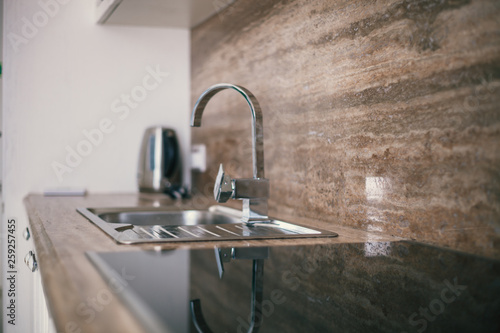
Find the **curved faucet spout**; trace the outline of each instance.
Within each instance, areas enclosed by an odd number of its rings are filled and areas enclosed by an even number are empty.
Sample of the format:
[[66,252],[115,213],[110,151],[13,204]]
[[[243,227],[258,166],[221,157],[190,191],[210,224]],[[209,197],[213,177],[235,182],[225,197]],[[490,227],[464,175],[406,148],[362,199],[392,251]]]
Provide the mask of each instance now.
[[200,127],[203,112],[207,104],[212,97],[219,92],[226,89],[233,89],[240,93],[245,99],[250,107],[252,118],[252,136],[253,170],[253,178],[258,179],[265,179],[264,170],[263,130],[263,120],[261,108],[256,98],[250,91],[243,87],[231,84],[223,83],[214,85],[201,94],[196,103],[192,111],[191,124],[192,127]]

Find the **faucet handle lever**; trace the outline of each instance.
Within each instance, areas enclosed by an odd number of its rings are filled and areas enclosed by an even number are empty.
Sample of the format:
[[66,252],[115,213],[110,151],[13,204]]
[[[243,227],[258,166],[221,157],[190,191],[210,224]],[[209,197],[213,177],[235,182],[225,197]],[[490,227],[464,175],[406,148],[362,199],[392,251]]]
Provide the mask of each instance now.
[[229,175],[226,175],[222,164],[220,165],[219,171],[215,182],[214,191],[214,197],[216,201],[222,203],[228,201],[228,199],[232,198],[234,194],[234,182]]

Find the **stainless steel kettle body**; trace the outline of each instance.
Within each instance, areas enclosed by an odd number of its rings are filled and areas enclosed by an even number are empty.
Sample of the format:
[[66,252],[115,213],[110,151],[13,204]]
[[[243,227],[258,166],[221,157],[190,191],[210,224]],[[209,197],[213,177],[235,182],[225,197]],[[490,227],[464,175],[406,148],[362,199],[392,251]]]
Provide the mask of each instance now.
[[181,155],[175,131],[171,129],[158,126],[147,128],[144,134],[141,146],[137,178],[140,192],[166,193],[170,194],[179,192],[182,187],[182,166]]

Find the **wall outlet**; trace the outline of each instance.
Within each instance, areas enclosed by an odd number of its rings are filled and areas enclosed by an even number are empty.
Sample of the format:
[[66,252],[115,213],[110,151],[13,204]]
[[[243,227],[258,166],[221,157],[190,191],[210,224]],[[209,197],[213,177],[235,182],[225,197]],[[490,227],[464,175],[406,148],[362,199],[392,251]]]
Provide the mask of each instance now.
[[197,144],[191,146],[191,169],[201,172],[205,172],[206,170],[206,145],[204,144]]

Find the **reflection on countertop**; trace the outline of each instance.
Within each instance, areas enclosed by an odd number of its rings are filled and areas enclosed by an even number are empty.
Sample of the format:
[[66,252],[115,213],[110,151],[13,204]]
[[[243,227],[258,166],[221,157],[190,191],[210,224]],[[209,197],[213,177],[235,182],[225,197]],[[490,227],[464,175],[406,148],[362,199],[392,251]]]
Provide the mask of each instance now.
[[[455,251],[407,241],[338,244],[340,243],[293,246],[270,246],[268,258],[264,260],[263,297],[260,305],[262,313],[256,324],[261,332],[498,332],[500,328],[500,262]],[[195,332],[189,309],[189,300],[200,299],[203,306],[203,314],[210,329],[215,332],[247,332],[250,325],[250,305],[252,290],[252,259],[232,260],[224,264],[224,276],[220,278],[213,249],[179,249],[170,251],[109,252],[95,254],[101,270],[106,266],[115,278],[124,273],[135,278],[126,281],[127,290],[143,301],[143,310],[149,307],[156,309],[151,315],[175,332],[175,327],[190,327],[190,332]],[[176,309],[176,315],[172,316],[171,309]]]

